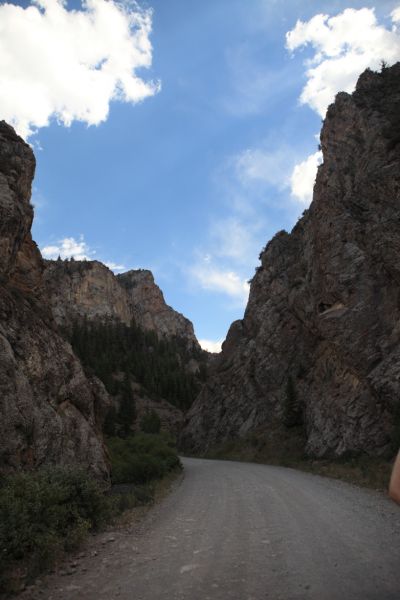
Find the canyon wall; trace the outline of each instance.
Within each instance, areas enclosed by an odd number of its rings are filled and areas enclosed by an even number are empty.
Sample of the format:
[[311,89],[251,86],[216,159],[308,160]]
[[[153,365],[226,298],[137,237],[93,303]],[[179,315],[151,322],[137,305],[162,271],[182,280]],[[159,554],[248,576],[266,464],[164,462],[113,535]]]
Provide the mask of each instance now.
[[34,210],[30,204],[31,186],[35,169],[35,159],[31,149],[3,120],[0,124],[0,415],[0,473],[4,474],[21,469],[34,469],[44,465],[80,465],[107,483],[109,479],[109,466],[99,427],[109,404],[109,397],[100,381],[86,376],[70,345],[60,335],[53,319],[43,280],[44,263],[30,233]]
[[319,457],[335,457],[350,454],[389,455],[393,452],[400,427],[400,63],[377,74],[368,70],[360,77],[354,94],[340,93],[328,110],[321,134],[323,164],[319,167],[312,204],[290,233],[279,232],[261,253],[261,262],[251,283],[250,296],[243,320],[233,323],[211,376],[190,411],[182,442],[186,449],[201,452],[254,432],[273,429],[288,432],[294,426],[303,427],[306,454]]

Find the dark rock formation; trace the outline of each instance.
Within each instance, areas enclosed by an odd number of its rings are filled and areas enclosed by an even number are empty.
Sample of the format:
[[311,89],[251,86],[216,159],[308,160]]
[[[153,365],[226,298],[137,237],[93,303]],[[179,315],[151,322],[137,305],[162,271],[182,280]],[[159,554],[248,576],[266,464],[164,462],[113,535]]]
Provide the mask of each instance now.
[[43,263],[40,253],[29,235],[34,211],[30,203],[31,185],[35,168],[35,160],[31,148],[4,122],[0,122],[0,415],[0,473],[4,474],[20,469],[33,469],[42,465],[55,464],[67,465],[78,464],[90,470],[96,477],[108,481],[109,470],[99,426],[109,401],[108,395],[100,381],[86,377],[70,346],[58,333],[47,303],[42,281]]
[[201,451],[252,431],[286,426],[288,405],[287,392],[289,379],[297,399],[296,420],[303,419],[307,454],[321,457],[357,453],[380,455],[391,453],[395,429],[400,427],[400,63],[377,74],[367,70],[360,78],[354,94],[340,93],[328,110],[321,135],[324,163],[319,167],[312,204],[290,234],[282,231],[275,236],[261,254],[261,263],[252,281],[249,301],[243,320],[232,325],[212,377],[192,407],[183,439],[185,447]]

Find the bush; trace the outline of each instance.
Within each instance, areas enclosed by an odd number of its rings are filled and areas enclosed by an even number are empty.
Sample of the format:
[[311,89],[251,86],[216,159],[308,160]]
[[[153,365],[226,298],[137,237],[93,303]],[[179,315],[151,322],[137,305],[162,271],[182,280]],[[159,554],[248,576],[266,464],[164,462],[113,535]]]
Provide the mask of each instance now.
[[126,439],[116,438],[110,438],[107,443],[110,451],[112,466],[112,480],[114,484],[130,483],[139,484],[145,484],[153,480],[161,478],[170,471],[181,466],[180,461],[175,449],[171,446],[166,436],[151,434],[141,433],[134,436],[127,437]]
[[0,579],[4,578],[8,565],[21,559],[28,560],[31,574],[38,572],[51,562],[60,553],[77,547],[88,531],[96,530],[111,517],[112,504],[95,481],[90,478],[84,471],[57,467],[44,469],[35,473],[23,473],[7,477],[2,480],[0,491]]
[[140,424],[140,428],[142,432],[150,434],[156,434],[160,433],[161,425],[161,421],[159,416],[154,410],[150,410],[152,411],[146,413],[142,418]]

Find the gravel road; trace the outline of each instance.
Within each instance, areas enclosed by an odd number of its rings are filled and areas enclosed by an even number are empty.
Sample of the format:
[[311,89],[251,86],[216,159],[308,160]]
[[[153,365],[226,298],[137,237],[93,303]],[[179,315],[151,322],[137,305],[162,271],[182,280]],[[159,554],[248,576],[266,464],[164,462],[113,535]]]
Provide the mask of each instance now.
[[138,529],[113,533],[113,537],[102,539],[101,551],[75,566],[63,576],[55,575],[44,581],[39,595],[31,591],[31,597],[52,600],[323,600],[400,600],[400,508],[380,493],[357,488],[344,483],[290,469],[245,463],[184,459],[185,477],[172,493],[150,513]]

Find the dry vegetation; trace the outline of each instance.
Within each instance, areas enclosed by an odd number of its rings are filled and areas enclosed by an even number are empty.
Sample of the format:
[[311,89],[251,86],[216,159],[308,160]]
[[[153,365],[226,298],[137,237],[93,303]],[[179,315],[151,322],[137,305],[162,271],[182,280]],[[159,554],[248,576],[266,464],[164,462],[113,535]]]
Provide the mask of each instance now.
[[361,486],[384,491],[387,489],[393,461],[379,458],[372,458],[366,455],[360,456],[347,456],[337,459],[321,459],[309,458],[304,455],[304,439],[301,427],[289,429],[286,436],[281,431],[254,432],[243,438],[229,441],[207,452],[205,458],[234,460],[289,467],[341,480]]

